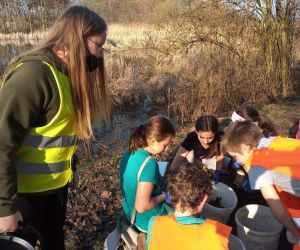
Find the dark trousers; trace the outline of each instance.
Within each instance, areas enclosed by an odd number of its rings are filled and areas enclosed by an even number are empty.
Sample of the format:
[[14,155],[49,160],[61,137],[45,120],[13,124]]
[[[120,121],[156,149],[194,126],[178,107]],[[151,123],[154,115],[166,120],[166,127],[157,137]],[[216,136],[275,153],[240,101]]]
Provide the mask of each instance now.
[[[36,229],[40,234],[40,239],[42,250],[64,250],[64,235],[63,228],[66,216],[66,209],[68,190],[68,185],[67,185],[53,192],[44,194],[36,195],[19,194],[18,199],[18,208],[23,217],[24,224],[32,227]],[[38,236],[28,230],[23,230],[18,236],[28,241],[34,246],[37,244]]]

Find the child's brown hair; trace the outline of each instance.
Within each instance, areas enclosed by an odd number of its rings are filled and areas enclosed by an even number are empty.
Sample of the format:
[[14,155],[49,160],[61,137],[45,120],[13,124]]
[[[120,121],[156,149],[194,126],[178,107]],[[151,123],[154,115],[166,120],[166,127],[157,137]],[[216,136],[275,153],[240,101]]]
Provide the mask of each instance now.
[[175,130],[172,124],[166,117],[160,116],[153,116],[148,120],[146,124],[133,128],[133,129],[130,136],[129,148],[132,153],[138,149],[143,148],[148,146],[148,140],[150,139],[154,139],[158,141],[162,141],[168,137],[174,137],[175,135]]
[[166,176],[165,184],[165,188],[169,191],[173,205],[179,205],[182,212],[188,209],[195,209],[199,206],[205,195],[209,195],[212,191],[212,186],[211,179],[208,173],[204,171],[204,169],[194,163],[190,163],[186,162],[175,168],[169,170]]
[[269,134],[272,134],[274,136],[278,135],[278,132],[274,123],[270,118],[265,115],[261,115],[256,109],[248,105],[245,105],[245,104],[236,108],[235,111],[237,114],[246,120],[249,120],[253,122],[257,122],[258,127],[261,129],[263,134],[267,137],[269,137]]
[[216,117],[212,115],[203,115],[197,119],[195,126],[196,131],[199,132],[209,132],[209,131],[213,132],[215,136],[213,141],[210,144],[208,149],[208,153],[207,157],[210,158],[211,158],[214,156],[219,155],[220,151],[219,144],[219,123]]
[[230,152],[234,152],[241,153],[241,147],[240,149],[241,144],[249,145],[252,148],[257,146],[259,142],[259,141],[262,137],[262,134],[257,126],[250,121],[246,120],[247,121],[238,121],[231,124],[226,131],[222,139],[221,144],[221,150],[223,153]]

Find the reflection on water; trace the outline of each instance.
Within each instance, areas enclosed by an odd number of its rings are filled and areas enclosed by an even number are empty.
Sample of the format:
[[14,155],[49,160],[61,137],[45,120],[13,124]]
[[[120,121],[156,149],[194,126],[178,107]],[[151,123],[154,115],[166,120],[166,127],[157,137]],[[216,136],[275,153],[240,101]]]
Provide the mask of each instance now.
[[33,46],[30,44],[25,44],[21,46],[19,46],[13,43],[9,43],[7,44],[0,44],[0,73],[2,73],[6,67],[7,63],[13,58],[16,56],[29,50]]
[[[148,119],[152,116],[157,115],[161,115],[166,116],[166,110],[160,109],[162,110],[145,110],[143,106],[133,109],[129,110],[125,110],[114,112],[112,118],[111,125],[110,127],[102,126],[95,124],[96,128],[95,127],[96,135],[96,139],[113,148],[118,148],[121,146],[128,145],[129,140],[130,130],[131,129],[142,124],[145,124]],[[171,121],[175,128],[176,120],[172,118]]]

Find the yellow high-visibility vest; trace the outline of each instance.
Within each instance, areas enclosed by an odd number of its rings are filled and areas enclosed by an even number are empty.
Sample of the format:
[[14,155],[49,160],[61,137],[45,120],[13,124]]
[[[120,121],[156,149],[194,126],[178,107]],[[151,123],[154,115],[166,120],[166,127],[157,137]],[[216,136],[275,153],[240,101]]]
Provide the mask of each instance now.
[[18,193],[33,193],[46,191],[55,189],[65,186],[72,178],[71,159],[77,148],[75,129],[76,126],[74,108],[69,78],[51,65],[43,61],[42,63],[48,66],[54,77],[59,91],[60,103],[58,112],[50,122],[44,126],[40,127],[33,127],[29,130],[21,144],[20,148],[16,154],[16,162],[18,189]]

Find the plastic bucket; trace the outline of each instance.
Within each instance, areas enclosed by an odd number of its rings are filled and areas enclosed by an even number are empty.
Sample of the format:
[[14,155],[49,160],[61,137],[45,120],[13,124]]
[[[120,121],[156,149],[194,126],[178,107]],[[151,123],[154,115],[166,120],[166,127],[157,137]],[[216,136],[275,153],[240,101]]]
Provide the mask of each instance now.
[[6,233],[0,234],[0,249],[3,250],[35,250],[34,245],[33,247],[30,243],[23,239],[15,235],[19,233],[25,233],[25,234],[29,233],[35,235],[40,242],[41,249],[43,249],[43,243],[41,239],[40,233],[33,227],[24,223],[24,222],[19,221],[18,224],[18,229],[16,232],[12,233]]
[[0,249],[3,250],[34,250],[34,248],[31,244],[24,240],[18,237],[14,236],[4,235],[0,235]]
[[235,215],[235,221],[237,225],[237,235],[243,242],[247,250],[277,250],[282,226],[275,218],[268,207],[256,204],[252,204],[239,208]]
[[[220,182],[216,184],[213,184],[213,191],[211,195],[209,196],[208,200],[204,206],[202,213],[202,217],[203,216],[210,219],[216,220],[225,224],[228,222],[232,213],[235,209],[237,205],[238,200],[236,195],[234,191],[228,186],[223,183]],[[208,203],[217,199],[219,197],[221,197],[220,204],[223,207],[216,207],[212,205],[208,204]]]
[[228,245],[228,249],[231,250],[246,250],[246,248],[242,241],[237,237],[231,234],[228,239],[229,240]]
[[193,163],[194,162],[195,154],[194,156],[194,152],[192,149],[187,156],[186,157],[186,158],[189,163]]

